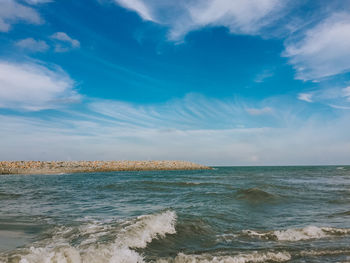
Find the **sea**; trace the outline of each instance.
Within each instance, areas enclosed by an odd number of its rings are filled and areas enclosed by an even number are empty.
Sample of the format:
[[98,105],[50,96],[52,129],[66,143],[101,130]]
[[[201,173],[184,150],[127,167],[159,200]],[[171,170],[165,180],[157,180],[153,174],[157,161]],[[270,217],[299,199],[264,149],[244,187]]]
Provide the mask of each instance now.
[[216,167],[211,170],[177,171],[112,172],[46,175],[0,175],[0,262],[41,263],[124,263],[145,262],[202,263],[293,262],[350,262],[350,166],[318,166],[299,167]]

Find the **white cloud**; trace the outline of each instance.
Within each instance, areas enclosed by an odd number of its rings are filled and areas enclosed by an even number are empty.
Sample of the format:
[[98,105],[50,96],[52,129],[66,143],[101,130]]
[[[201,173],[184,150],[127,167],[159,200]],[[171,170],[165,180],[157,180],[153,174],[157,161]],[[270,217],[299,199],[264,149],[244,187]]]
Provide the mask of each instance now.
[[79,48],[80,46],[80,42],[77,40],[72,38],[65,33],[63,32],[56,32],[50,37],[53,39],[59,42],[55,46],[55,51],[58,52],[64,52],[68,51],[73,48]]
[[48,3],[54,1],[52,0],[24,0],[29,4],[35,5],[37,4]]
[[[191,31],[198,30],[205,27],[227,27],[231,33],[236,34],[282,37],[286,38],[284,56],[288,57],[290,63],[296,71],[296,79],[317,81],[321,79],[350,71],[350,13],[339,13],[340,8],[328,3],[325,8],[329,14],[327,19],[319,19],[325,14],[324,10],[316,8],[306,14],[302,11],[291,13],[292,8],[303,4],[299,2],[274,0],[181,0],[176,1],[168,0],[161,1],[155,0],[114,0],[121,5],[136,12],[145,20],[153,21],[163,25],[169,27],[169,39],[175,41],[182,41],[185,35]],[[270,74],[257,76],[255,82],[261,82]]]
[[42,20],[37,12],[37,11],[32,8],[18,3],[14,0],[1,0],[0,3],[0,32],[8,32],[10,29],[12,24],[22,21],[33,24],[38,24],[42,23]]
[[342,88],[342,93],[343,97],[345,97],[349,102],[350,100],[350,86],[347,87],[343,89]]
[[298,99],[304,101],[309,102],[309,103],[313,102],[312,100],[313,94],[311,93],[299,93],[298,95]]
[[172,31],[173,37],[183,34],[192,28],[196,28],[206,26],[227,26],[232,33],[245,34],[257,34],[259,30],[270,23],[275,19],[275,13],[283,7],[279,0],[253,0],[249,1],[243,0],[238,0],[234,1],[230,0],[209,0],[205,1],[199,1],[188,7],[188,11],[193,24],[191,25],[180,25]]
[[21,49],[25,49],[34,52],[44,52],[48,50],[49,48],[48,44],[44,41],[40,40],[36,40],[32,38],[28,38],[17,41],[15,44],[15,45]]
[[155,21],[155,20],[151,14],[150,10],[149,9],[145,3],[141,0],[116,0],[120,5],[126,8],[134,11],[138,13],[144,20]]
[[152,0],[147,1],[141,0],[134,0],[130,1],[124,0],[116,0],[116,2],[125,7],[138,13],[143,19],[156,22],[170,27],[169,39],[178,41],[182,39],[188,32],[208,26],[225,26],[233,33],[254,35],[259,33],[264,27],[268,26],[274,21],[282,16],[288,1],[272,0],[233,0],[181,0],[177,1],[167,0],[162,1]]
[[[180,0],[177,1],[167,0],[160,1],[155,0],[114,0],[120,5],[136,12],[145,20],[156,22],[165,26],[169,27],[169,39],[181,42],[187,33],[206,27],[227,27],[232,34],[257,35],[271,37],[286,38],[284,56],[289,58],[289,62],[294,68],[296,72],[296,79],[317,81],[321,79],[350,71],[350,14],[344,11],[339,12],[341,6],[346,10],[346,3],[339,3],[336,8],[332,3],[327,3],[323,9],[315,8],[306,14],[302,9],[292,13],[293,8],[304,4],[300,2],[275,0]],[[260,82],[271,75],[267,74],[258,76],[255,81]],[[328,12],[326,19],[320,19]]]
[[299,39],[295,40],[295,38],[286,42],[286,48],[283,56],[288,56],[290,62],[296,70],[296,78],[303,80],[316,80],[350,71],[350,15],[345,13],[338,13],[332,15],[312,28],[307,30],[303,34]]
[[35,111],[46,109],[54,109],[68,103],[79,101],[79,96],[73,89],[74,83],[67,75],[66,73],[59,69],[49,69],[36,63],[13,63],[5,61],[0,61],[0,108],[8,108],[16,110]]

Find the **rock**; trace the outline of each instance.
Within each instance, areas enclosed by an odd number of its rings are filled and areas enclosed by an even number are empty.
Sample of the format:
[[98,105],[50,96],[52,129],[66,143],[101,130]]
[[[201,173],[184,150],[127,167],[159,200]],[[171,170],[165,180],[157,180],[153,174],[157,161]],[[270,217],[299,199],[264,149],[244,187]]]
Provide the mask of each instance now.
[[119,171],[132,171],[155,170],[187,170],[208,169],[212,168],[205,166],[185,161],[0,161],[0,174],[49,174],[66,173],[89,172]]

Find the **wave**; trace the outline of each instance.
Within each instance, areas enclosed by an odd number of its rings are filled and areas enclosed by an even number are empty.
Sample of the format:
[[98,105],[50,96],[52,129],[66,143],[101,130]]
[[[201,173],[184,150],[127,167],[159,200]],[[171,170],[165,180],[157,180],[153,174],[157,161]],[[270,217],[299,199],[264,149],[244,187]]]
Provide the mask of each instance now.
[[213,231],[210,225],[205,221],[201,219],[191,218],[187,218],[183,220],[177,226],[177,238],[188,238],[199,237],[203,238],[204,236],[213,234]]
[[29,248],[22,249],[15,252],[9,256],[10,260],[21,263],[49,263],[53,262],[58,263],[99,263],[106,262],[117,263],[121,262],[126,263],[139,263],[144,262],[142,255],[134,250],[145,248],[153,239],[163,238],[168,234],[176,234],[175,227],[177,217],[175,212],[169,210],[158,214],[144,215],[132,220],[126,221],[121,224],[116,222],[93,222],[76,228],[72,227],[57,227],[51,238],[35,243]]
[[0,192],[0,200],[6,200],[17,199],[21,197],[21,194],[10,193]]
[[[140,181],[138,185],[136,187],[139,189],[145,190],[160,191],[168,191],[170,187],[171,188],[184,188],[199,187],[208,186],[212,185],[212,183],[202,182],[190,182],[192,181],[184,182],[177,182],[155,181]],[[98,186],[97,189],[102,190],[107,190],[118,191],[127,189],[131,186],[127,184],[128,183],[118,183],[114,184],[110,184],[102,186]],[[135,186],[132,186],[133,187],[135,188]]]
[[204,182],[186,181],[141,181],[140,184],[143,185],[153,185],[169,187],[193,187],[198,186],[213,185],[213,183]]
[[122,229],[122,233],[119,235],[118,242],[122,242],[119,244],[133,248],[144,248],[154,239],[159,237],[164,238],[166,234],[175,234],[176,232],[175,228],[176,218],[177,218],[175,212],[171,211],[167,211],[160,214],[150,215],[146,215],[138,217],[132,224]]
[[345,248],[343,249],[332,249],[314,250],[307,250],[300,252],[300,256],[304,257],[307,256],[325,256],[342,255],[347,255],[350,253],[350,249]]
[[231,263],[249,263],[272,262],[283,262],[291,260],[291,255],[286,252],[253,252],[248,254],[242,254],[234,255],[214,256],[209,254],[197,255],[188,255],[180,253],[173,259],[162,259],[155,261],[158,263],[167,263],[165,262],[174,263],[207,263],[211,262],[216,263],[224,262]]
[[263,232],[259,231],[250,230],[246,230],[242,231],[242,234],[247,235],[251,237],[257,237],[262,239],[280,241],[299,241],[304,240],[317,239],[328,238],[338,236],[342,236],[350,234],[350,229],[340,228],[322,227],[312,226],[308,226],[303,228],[295,228],[283,230],[279,230]]
[[237,199],[246,200],[252,202],[263,202],[276,200],[279,197],[275,195],[264,191],[258,188],[249,188],[247,189],[242,189],[238,191],[237,192]]
[[330,218],[335,217],[343,217],[350,216],[350,211],[346,211],[344,212],[340,212],[329,215],[329,217],[332,217]]

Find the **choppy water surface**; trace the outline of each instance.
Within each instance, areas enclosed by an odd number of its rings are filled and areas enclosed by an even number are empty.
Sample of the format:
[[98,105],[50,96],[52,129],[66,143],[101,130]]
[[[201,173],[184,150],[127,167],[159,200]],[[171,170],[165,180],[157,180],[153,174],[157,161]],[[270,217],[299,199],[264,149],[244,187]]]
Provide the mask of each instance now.
[[228,167],[205,171],[119,172],[88,174],[36,175],[12,175],[0,176],[0,262],[54,262],[58,263],[95,262],[283,262],[350,262],[350,167],[333,167]]

